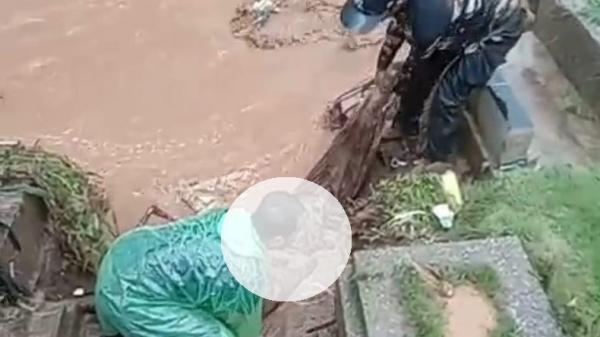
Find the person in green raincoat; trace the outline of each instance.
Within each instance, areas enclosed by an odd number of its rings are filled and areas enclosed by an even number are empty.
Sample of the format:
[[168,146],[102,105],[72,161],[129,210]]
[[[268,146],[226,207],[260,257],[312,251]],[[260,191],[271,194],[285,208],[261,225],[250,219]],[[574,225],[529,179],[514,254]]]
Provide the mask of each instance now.
[[[124,234],[115,241],[101,262],[95,292],[95,307],[104,336],[145,337],[259,337],[262,329],[262,299],[242,286],[233,276],[226,265],[221,248],[222,225],[227,209],[214,209],[164,225],[140,227]],[[285,192],[272,192],[266,196],[253,214],[245,217],[242,213],[226,219],[236,221],[236,234],[239,240],[231,239],[230,251],[258,264],[263,245],[280,245],[282,239],[290,236],[296,231],[303,208],[297,198]]]

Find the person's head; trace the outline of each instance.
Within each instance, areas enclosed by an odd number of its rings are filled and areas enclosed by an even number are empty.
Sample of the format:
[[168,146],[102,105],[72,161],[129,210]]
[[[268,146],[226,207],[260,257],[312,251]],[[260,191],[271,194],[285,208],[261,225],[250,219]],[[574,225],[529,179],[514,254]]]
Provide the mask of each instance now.
[[346,0],[340,14],[340,19],[343,26],[350,32],[358,34],[365,34],[370,32],[381,22],[391,15],[392,9],[398,4],[399,0]]
[[297,197],[287,192],[271,192],[265,196],[256,210],[252,215],[252,222],[261,241],[268,246],[279,246],[286,242],[286,240],[294,234],[298,226],[299,220],[304,212],[304,207]]

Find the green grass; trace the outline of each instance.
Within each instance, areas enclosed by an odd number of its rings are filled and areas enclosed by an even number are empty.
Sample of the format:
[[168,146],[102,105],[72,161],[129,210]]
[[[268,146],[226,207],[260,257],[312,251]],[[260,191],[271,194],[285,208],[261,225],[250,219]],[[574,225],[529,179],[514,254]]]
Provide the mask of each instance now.
[[394,239],[401,242],[406,239],[410,241],[420,238],[426,238],[432,236],[432,225],[436,220],[430,212],[431,206],[445,201],[445,197],[439,186],[439,177],[432,174],[415,176],[398,176],[394,178],[381,181],[375,186],[372,198],[378,210],[383,221],[376,226],[366,227],[359,237],[369,244],[375,242],[379,239]]
[[[413,267],[403,266],[398,269],[398,278],[402,292],[402,305],[412,323],[416,337],[444,337],[444,328],[447,322],[445,315],[438,299],[427,286]],[[516,326],[513,320],[503,309],[500,292],[501,285],[496,273],[493,269],[487,266],[479,266],[460,269],[453,269],[446,273],[447,280],[456,286],[469,284],[481,291],[491,300],[498,314],[496,318],[497,322],[496,328],[490,332],[490,337],[519,337]]]
[[[485,182],[480,182],[464,188],[465,204],[458,214],[454,228],[448,232],[441,231],[438,224],[430,218],[422,218],[417,225],[421,228],[430,228],[434,239],[464,240],[494,236],[515,235],[521,239],[532,263],[539,275],[541,283],[547,293],[559,322],[569,337],[600,337],[600,248],[600,169],[554,169],[517,171]],[[373,197],[377,206],[382,209],[383,223],[389,222],[393,215],[417,209],[427,210],[431,205],[426,204],[437,199],[437,192],[417,197],[420,201],[403,204],[405,191],[399,191],[392,180],[381,184]],[[409,185],[412,190],[425,184],[425,191],[430,191],[431,183],[430,179],[415,177],[412,182],[402,181],[403,186]],[[382,227],[381,231],[390,230]]]
[[598,26],[600,26],[600,0],[587,0],[585,7],[584,5],[584,10],[581,11],[581,14],[586,18],[592,23]]
[[449,280],[453,285],[471,284],[484,293],[492,302],[497,312],[496,323],[496,328],[490,332],[490,337],[519,337],[518,331],[515,322],[507,313],[503,306],[501,295],[501,284],[496,272],[490,266],[478,266],[452,270],[448,275]]
[[401,295],[402,306],[406,311],[413,328],[416,337],[444,337],[445,317],[434,294],[426,287],[417,272],[413,267],[404,266],[398,269],[398,279],[402,290]]

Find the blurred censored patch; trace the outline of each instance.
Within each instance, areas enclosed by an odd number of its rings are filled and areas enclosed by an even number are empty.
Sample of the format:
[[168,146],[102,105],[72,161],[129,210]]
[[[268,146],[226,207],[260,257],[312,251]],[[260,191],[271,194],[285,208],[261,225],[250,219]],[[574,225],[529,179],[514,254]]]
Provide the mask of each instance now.
[[245,190],[232,204],[224,218],[221,233],[221,248],[228,268],[237,281],[250,291],[263,298],[275,301],[299,301],[315,296],[330,287],[337,279],[345,267],[350,255],[352,240],[350,222],[342,206],[337,199],[322,187],[304,179],[288,177],[279,177],[260,182]]

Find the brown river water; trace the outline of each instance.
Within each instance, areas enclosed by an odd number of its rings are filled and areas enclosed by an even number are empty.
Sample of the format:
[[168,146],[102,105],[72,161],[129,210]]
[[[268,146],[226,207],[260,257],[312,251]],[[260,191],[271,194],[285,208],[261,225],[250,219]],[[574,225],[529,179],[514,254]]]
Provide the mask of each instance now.
[[281,175],[304,176],[326,145],[329,137],[316,123],[328,100],[371,73],[377,48],[370,47],[352,52],[342,49],[339,41],[321,42],[269,51],[253,49],[231,35],[229,21],[240,0],[21,0],[0,1],[0,138],[19,139],[29,144],[38,138],[43,146],[69,155],[87,168],[103,174],[122,229],[131,227],[149,204],[156,203],[177,214],[185,212],[169,187],[185,184],[189,181],[202,181],[243,170],[256,179]]

